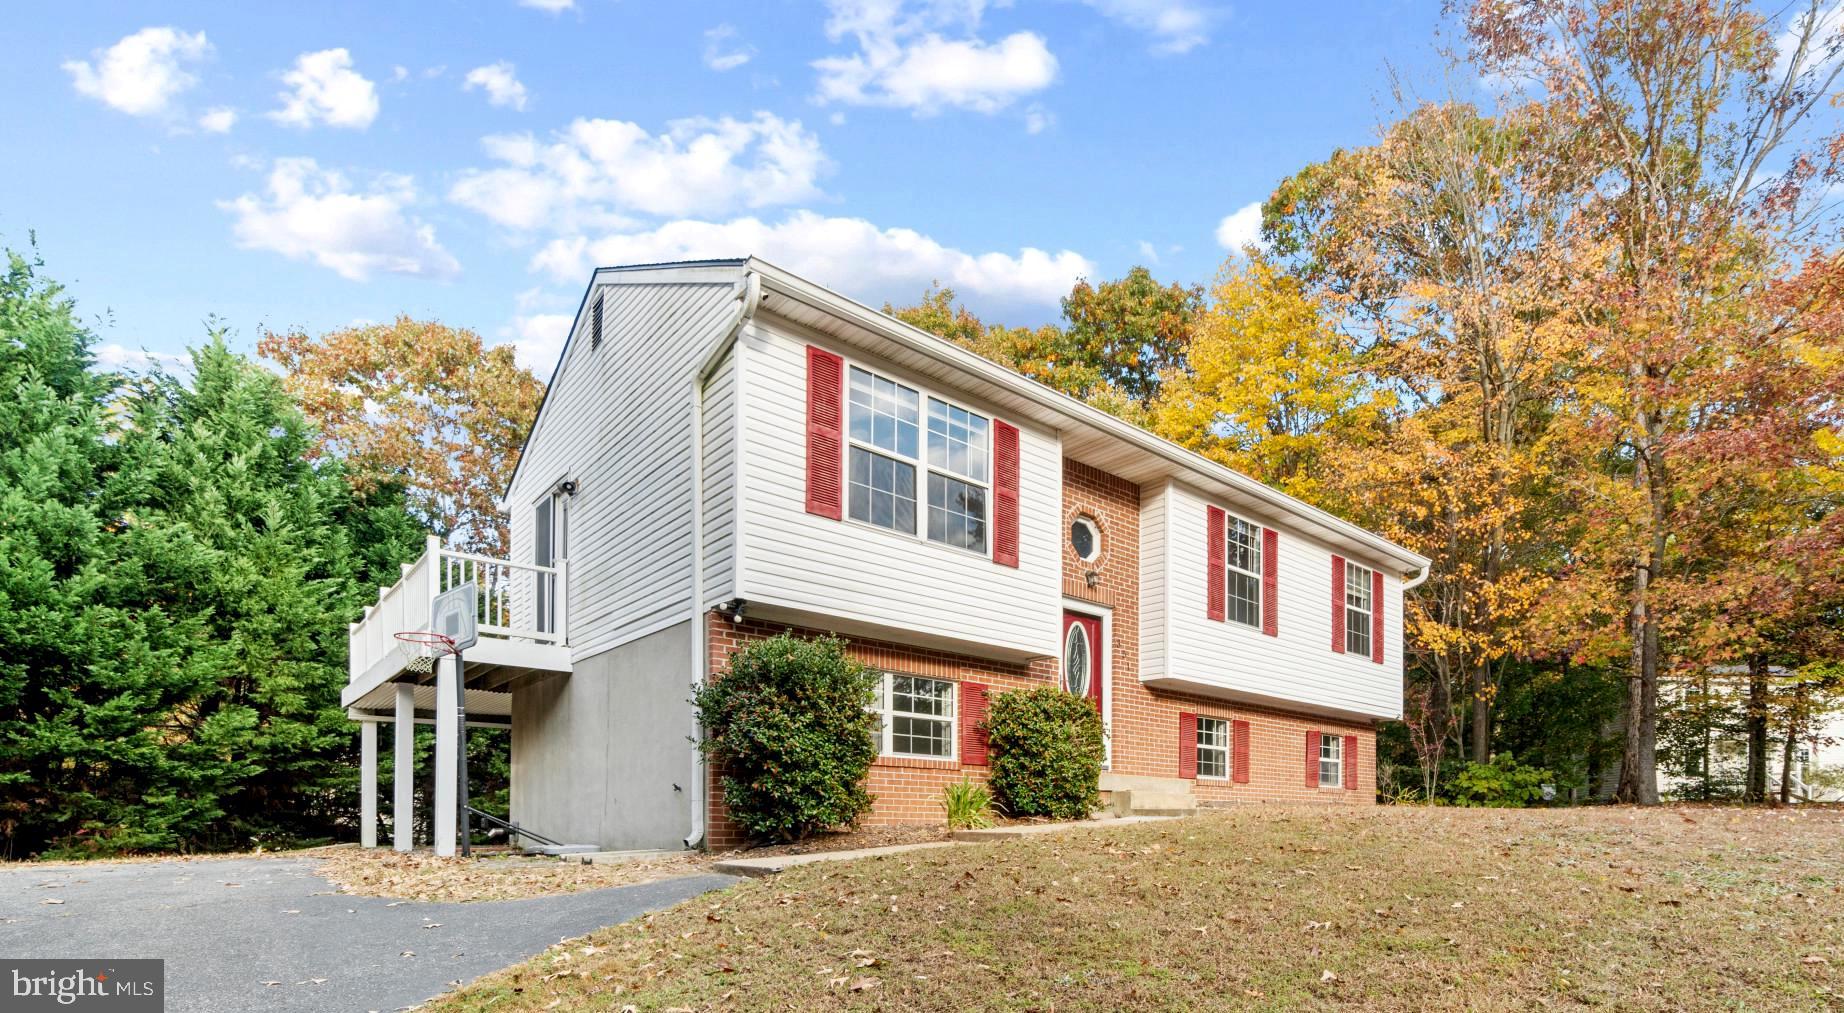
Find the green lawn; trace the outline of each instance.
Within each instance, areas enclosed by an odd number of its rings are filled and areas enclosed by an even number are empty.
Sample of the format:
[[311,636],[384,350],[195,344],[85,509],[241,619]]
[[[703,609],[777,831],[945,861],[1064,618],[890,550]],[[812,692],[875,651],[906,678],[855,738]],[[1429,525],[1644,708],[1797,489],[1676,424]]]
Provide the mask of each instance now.
[[441,1011],[734,1009],[1071,1010],[1352,1007],[1377,1010],[1582,1008],[1755,1010],[1844,1008],[1844,814],[1699,808],[1500,811],[1388,807],[1365,811],[1241,808],[1186,820],[801,868],[702,898],[638,923],[607,929],[484,980],[432,1006]]

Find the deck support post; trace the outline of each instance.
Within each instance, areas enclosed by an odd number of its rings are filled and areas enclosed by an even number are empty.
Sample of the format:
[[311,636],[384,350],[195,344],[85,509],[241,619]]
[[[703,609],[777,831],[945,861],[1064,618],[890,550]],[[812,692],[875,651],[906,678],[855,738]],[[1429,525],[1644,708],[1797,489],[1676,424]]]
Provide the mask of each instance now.
[[408,852],[413,848],[414,748],[414,687],[407,683],[397,683],[395,688],[394,757],[393,782],[393,846],[395,851]]
[[456,853],[458,812],[457,801],[457,786],[460,727],[458,713],[460,689],[456,658],[444,657],[436,660],[437,672],[435,710],[435,745],[433,813],[432,830],[434,853],[440,857],[453,857]]
[[378,722],[370,720],[360,721],[361,741],[361,815],[360,842],[361,848],[377,848],[378,796]]

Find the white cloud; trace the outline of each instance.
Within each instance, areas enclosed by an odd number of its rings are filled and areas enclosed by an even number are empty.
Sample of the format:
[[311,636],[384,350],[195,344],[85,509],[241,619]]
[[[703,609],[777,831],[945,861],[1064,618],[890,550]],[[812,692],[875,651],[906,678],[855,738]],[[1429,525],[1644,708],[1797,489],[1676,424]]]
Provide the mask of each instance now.
[[277,94],[284,105],[267,116],[282,124],[304,128],[319,124],[336,127],[364,129],[372,123],[379,111],[379,102],[374,84],[354,70],[349,52],[344,47],[299,55],[293,69],[281,75],[289,89]]
[[521,6],[542,10],[552,14],[575,8],[575,0],[517,0]]
[[1160,260],[1160,256],[1156,248],[1150,241],[1140,240],[1137,245],[1138,250],[1142,258],[1146,259],[1149,263],[1156,266]]
[[1088,5],[1107,18],[1121,22],[1152,37],[1154,52],[1172,54],[1184,53],[1209,41],[1209,30],[1216,18],[1215,12],[1191,0],[1082,0]]
[[738,32],[732,25],[725,23],[706,30],[704,36],[703,60],[708,69],[721,72],[731,70],[748,63],[756,51],[755,47],[742,40]]
[[[828,0],[831,13],[826,25],[827,38],[837,41],[849,36],[859,44],[857,53],[817,59],[818,101],[907,108],[919,115],[930,115],[951,107],[992,114],[1022,97],[1045,89],[1055,80],[1059,64],[1040,35],[1022,30],[990,44],[976,35],[984,0],[937,0],[906,7],[898,0]],[[955,39],[942,35],[943,28],[964,36]]]
[[1246,205],[1223,217],[1216,228],[1215,236],[1218,243],[1224,249],[1240,253],[1246,246],[1261,246],[1262,202],[1258,201]]
[[509,107],[523,112],[528,98],[526,87],[516,78],[515,65],[505,60],[469,70],[464,83],[464,90],[471,91],[479,88],[486,92],[490,104],[501,107]]
[[1800,69],[1803,74],[1817,68],[1822,73],[1844,58],[1844,46],[1839,46],[1839,33],[1844,31],[1844,0],[1835,0],[1830,5],[1816,10],[1804,9],[1790,17],[1775,42],[1777,51],[1775,70],[1777,76],[1784,76],[1790,67],[1795,47],[1808,25],[1816,19],[1816,24],[1806,52],[1802,58]]
[[108,343],[96,347],[93,352],[96,367],[109,372],[145,372],[158,368],[169,372],[190,370],[191,358],[184,354],[154,352],[144,348],[132,348],[119,343]]
[[1024,122],[1027,133],[1037,135],[1055,124],[1056,120],[1055,115],[1038,104],[1034,104],[1025,110],[1024,117]]
[[574,319],[571,315],[558,313],[538,313],[515,315],[509,327],[502,329],[502,334],[511,338],[517,362],[543,380],[557,363]]
[[97,100],[118,111],[138,117],[167,113],[174,98],[197,83],[197,78],[186,69],[188,65],[204,61],[214,50],[203,32],[187,34],[170,27],[148,27],[123,38],[105,50],[94,50],[91,61],[71,60],[62,64],[78,93]]
[[488,155],[502,166],[465,172],[450,190],[449,198],[507,227],[524,230],[583,226],[624,227],[627,214],[663,217],[718,214],[739,209],[784,205],[819,196],[818,179],[832,168],[817,137],[799,124],[761,111],[750,119],[688,119],[669,123],[665,132],[654,136],[634,122],[581,118],[543,143],[528,134],[487,136],[482,143]]
[[210,133],[227,133],[232,129],[238,118],[237,112],[234,108],[226,107],[215,107],[209,109],[198,118],[197,124],[200,130]]
[[580,236],[555,239],[536,254],[531,265],[561,281],[581,280],[592,266],[751,255],[759,255],[798,274],[869,303],[909,299],[935,281],[995,306],[1054,306],[1079,277],[1096,275],[1096,264],[1072,250],[1053,252],[1027,247],[1014,254],[999,252],[971,253],[950,247],[911,229],[880,228],[864,219],[822,216],[802,209],[773,224],[750,216],[722,222],[691,220],[672,221],[650,230],[609,235],[593,240]]
[[246,194],[218,206],[233,215],[233,234],[239,248],[275,251],[289,258],[315,263],[353,281],[365,281],[375,274],[386,273],[443,279],[458,275],[461,266],[437,240],[433,228],[406,211],[418,199],[411,177],[383,174],[364,190],[355,190],[341,173],[323,169],[311,158],[277,159],[267,180],[265,195]]

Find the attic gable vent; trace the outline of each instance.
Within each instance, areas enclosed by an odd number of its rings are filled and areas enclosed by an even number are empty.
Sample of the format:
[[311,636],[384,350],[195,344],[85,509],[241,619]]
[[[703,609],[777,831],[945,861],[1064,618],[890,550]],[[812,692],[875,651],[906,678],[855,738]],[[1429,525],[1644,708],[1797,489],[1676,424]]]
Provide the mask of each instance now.
[[604,294],[598,291],[592,308],[591,323],[591,340],[592,350],[599,347],[603,338],[603,320]]

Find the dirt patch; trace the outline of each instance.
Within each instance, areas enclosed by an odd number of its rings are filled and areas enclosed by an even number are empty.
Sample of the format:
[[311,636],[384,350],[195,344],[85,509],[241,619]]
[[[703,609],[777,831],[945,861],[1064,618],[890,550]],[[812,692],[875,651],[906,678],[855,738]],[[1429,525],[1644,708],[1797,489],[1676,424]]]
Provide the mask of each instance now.
[[710,862],[709,856],[693,853],[637,861],[586,864],[576,859],[504,854],[462,858],[441,858],[425,852],[402,853],[386,849],[348,849],[326,854],[318,872],[350,894],[416,901],[473,901],[518,899],[640,883],[701,872]]

